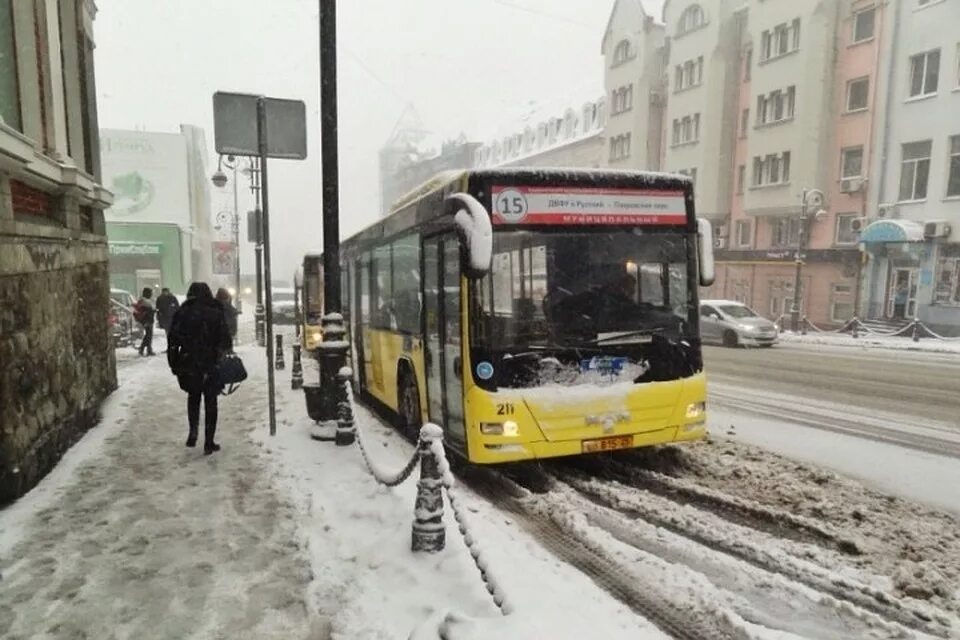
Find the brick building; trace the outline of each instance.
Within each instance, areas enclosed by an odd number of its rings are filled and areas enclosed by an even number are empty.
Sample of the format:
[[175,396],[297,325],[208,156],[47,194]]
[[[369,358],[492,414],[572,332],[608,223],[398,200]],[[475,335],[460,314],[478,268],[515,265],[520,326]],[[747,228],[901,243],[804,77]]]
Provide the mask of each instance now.
[[116,386],[115,360],[108,338],[108,259],[103,213],[112,196],[101,187],[93,61],[93,21],[96,8],[91,0],[0,0],[0,505],[26,492],[57,462],[65,450],[97,422],[100,403]]

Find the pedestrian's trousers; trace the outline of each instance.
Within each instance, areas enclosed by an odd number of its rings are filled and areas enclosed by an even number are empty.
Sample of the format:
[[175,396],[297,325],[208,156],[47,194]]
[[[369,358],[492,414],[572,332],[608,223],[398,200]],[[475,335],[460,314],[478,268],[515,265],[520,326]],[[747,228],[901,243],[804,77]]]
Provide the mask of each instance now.
[[199,425],[200,403],[202,395],[204,401],[205,427],[205,442],[213,443],[218,419],[218,401],[219,389],[216,385],[206,384],[202,390],[188,393],[188,400],[187,405],[190,433],[196,433]]
[[139,351],[142,353],[146,351],[151,354],[153,350],[152,346],[153,332],[154,325],[152,323],[144,325],[144,334]]

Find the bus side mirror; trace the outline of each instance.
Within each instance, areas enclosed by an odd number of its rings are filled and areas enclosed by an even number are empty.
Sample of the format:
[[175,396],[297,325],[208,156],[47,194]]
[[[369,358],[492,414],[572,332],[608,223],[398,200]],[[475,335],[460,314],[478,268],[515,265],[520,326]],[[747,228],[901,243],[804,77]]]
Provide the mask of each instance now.
[[707,220],[701,218],[697,220],[698,236],[698,255],[699,275],[700,285],[705,287],[712,285],[715,279],[715,271],[714,256],[713,252],[714,242],[711,223]]
[[462,243],[466,250],[466,258],[465,271],[468,278],[475,279],[481,278],[488,273],[491,267],[492,255],[492,226],[490,216],[481,203],[472,196],[465,193],[456,193],[447,197],[446,204],[454,211],[454,222],[458,229]]

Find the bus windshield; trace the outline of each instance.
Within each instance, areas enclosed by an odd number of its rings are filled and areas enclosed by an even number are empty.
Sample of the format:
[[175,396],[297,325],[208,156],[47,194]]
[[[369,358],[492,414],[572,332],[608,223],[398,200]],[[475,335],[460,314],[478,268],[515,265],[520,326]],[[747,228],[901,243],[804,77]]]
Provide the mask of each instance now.
[[[544,383],[589,381],[596,376],[584,374],[593,363],[615,358],[618,374],[641,380],[673,379],[697,370],[699,365],[676,367],[650,361],[651,352],[673,344],[667,359],[685,358],[675,350],[687,347],[698,337],[695,308],[693,242],[681,232],[644,229],[511,231],[495,233],[493,262],[490,273],[474,285],[471,333],[476,356],[498,364],[496,386],[527,386]],[[559,363],[561,371],[558,376],[552,373]],[[544,363],[551,372],[544,377]]]

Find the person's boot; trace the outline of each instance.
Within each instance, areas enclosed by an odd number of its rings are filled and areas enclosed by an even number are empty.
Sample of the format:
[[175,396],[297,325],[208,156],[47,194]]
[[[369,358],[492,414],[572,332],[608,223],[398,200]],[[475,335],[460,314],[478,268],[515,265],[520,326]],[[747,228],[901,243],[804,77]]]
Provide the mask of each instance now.
[[213,453],[221,450],[221,446],[215,442],[209,441],[204,442],[204,455],[210,455]]
[[188,433],[188,437],[186,441],[186,446],[191,448],[196,446],[197,438],[198,436],[196,427],[191,427]]

